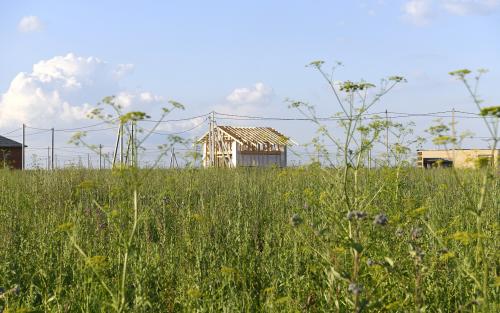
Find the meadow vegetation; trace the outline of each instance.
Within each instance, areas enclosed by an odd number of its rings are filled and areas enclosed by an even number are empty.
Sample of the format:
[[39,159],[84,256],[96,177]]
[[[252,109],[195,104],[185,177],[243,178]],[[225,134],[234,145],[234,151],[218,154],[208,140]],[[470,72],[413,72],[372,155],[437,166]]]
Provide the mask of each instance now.
[[[373,312],[396,311],[463,312],[482,311],[484,305],[482,264],[486,263],[489,313],[497,308],[499,297],[498,229],[500,189],[498,177],[492,179],[493,186],[484,199],[482,216],[485,222],[479,231],[471,214],[481,194],[482,170],[459,171],[458,175],[465,183],[460,187],[450,169],[425,170],[401,168],[397,180],[395,169],[362,170],[359,174],[359,188],[369,194],[378,194],[361,212],[348,212],[342,190],[342,171],[312,166],[292,169],[182,170],[157,170],[147,173],[147,179],[140,179],[145,173],[135,170],[95,171],[81,170],[0,172],[0,284],[3,288],[0,304],[8,312],[81,312],[85,311],[174,312],[311,312],[352,311],[355,294],[359,295],[359,309]],[[485,252],[478,256],[477,242],[480,237]],[[382,187],[374,183],[382,178],[386,182]],[[134,189],[138,192],[134,211]],[[353,286],[353,273],[358,276]]]

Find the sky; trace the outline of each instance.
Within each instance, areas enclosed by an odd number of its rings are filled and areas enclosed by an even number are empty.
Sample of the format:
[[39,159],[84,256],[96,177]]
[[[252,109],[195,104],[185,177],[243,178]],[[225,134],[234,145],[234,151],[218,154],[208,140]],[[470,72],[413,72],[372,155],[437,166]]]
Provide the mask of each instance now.
[[[273,117],[300,117],[299,113],[288,108],[285,99],[301,100],[315,106],[319,115],[328,116],[340,111],[331,92],[319,73],[305,66],[313,60],[324,60],[327,67],[340,60],[343,65],[335,71],[334,80],[366,80],[378,85],[381,78],[393,75],[403,75],[408,82],[399,86],[372,108],[372,112],[428,113],[452,110],[477,112],[463,86],[447,74],[450,70],[488,68],[478,91],[487,104],[498,105],[500,99],[500,0],[467,0],[277,1],[46,1],[0,1],[0,134],[19,141],[20,133],[16,130],[24,123],[31,127],[30,147],[34,150],[47,147],[50,137],[34,128],[66,129],[94,124],[85,117],[102,97],[113,95],[128,109],[145,111],[156,117],[169,99],[181,102],[186,108],[183,112],[173,112],[169,118],[176,119],[201,115],[213,111],[230,114]],[[219,124],[272,126],[301,143],[309,142],[315,129],[309,122],[255,121],[220,120]],[[207,130],[204,118],[162,124],[160,132],[179,132],[200,126],[184,135],[196,136]],[[470,130],[478,137],[488,135],[478,119],[458,119],[458,131]],[[113,134],[94,132],[90,138],[96,143],[112,146]],[[421,134],[433,121],[428,117],[414,117],[416,134]],[[59,132],[55,141],[60,148],[67,147],[68,132]],[[486,146],[482,139],[472,139],[465,143],[470,146]],[[153,136],[151,145],[164,139]]]

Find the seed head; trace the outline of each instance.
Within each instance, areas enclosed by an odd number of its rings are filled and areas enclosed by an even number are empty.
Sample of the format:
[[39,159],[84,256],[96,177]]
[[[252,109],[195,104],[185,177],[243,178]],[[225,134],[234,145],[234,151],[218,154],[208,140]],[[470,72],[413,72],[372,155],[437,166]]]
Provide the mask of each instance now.
[[348,291],[349,291],[354,295],[359,295],[362,291],[362,286],[354,283],[350,283],[348,287]]
[[445,247],[438,250],[439,255],[440,254],[445,254],[449,252],[448,248]]
[[163,204],[167,205],[168,203],[169,205],[170,200],[168,196],[164,196],[162,199]]
[[383,226],[387,225],[388,221],[388,220],[387,216],[383,213],[379,213],[381,214],[376,215],[373,222],[374,225],[378,225]]
[[415,262],[419,264],[422,263],[423,259],[425,255],[425,251],[423,251],[420,247],[416,246],[415,246],[410,249],[410,254],[415,260]]
[[421,237],[423,232],[422,228],[418,227],[414,228],[413,227],[411,234],[411,238],[412,240],[416,240],[420,238]]
[[299,226],[302,222],[303,221],[301,217],[297,214],[293,214],[291,218],[290,219],[290,224],[294,227],[295,227]]
[[364,219],[367,215],[367,213],[362,211],[358,211],[354,210],[356,211],[349,211],[346,216],[348,220],[351,220],[356,219],[360,220]]

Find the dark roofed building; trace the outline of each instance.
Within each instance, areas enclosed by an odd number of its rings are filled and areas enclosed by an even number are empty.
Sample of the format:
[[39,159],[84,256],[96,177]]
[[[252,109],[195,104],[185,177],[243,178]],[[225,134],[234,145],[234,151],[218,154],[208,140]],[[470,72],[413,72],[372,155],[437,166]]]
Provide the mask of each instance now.
[[22,169],[22,144],[6,137],[0,136],[0,168],[5,168]]

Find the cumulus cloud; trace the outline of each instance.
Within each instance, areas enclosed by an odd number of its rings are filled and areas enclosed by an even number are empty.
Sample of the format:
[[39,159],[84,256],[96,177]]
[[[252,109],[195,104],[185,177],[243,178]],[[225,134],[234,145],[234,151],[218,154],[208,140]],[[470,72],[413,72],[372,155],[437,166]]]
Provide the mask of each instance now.
[[439,15],[443,15],[447,14],[463,16],[470,15],[485,15],[495,12],[500,6],[500,0],[407,0],[403,7],[404,18],[417,26],[429,25],[433,18]]
[[445,10],[449,13],[456,15],[461,15],[463,16],[468,15],[484,15],[489,14],[498,9],[500,4],[500,0],[443,0],[443,6]]
[[269,100],[272,95],[272,89],[266,86],[261,82],[257,82],[253,87],[249,88],[246,87],[242,88],[236,88],[225,98],[230,102],[236,104],[252,104],[266,102]]
[[119,64],[115,70],[114,72],[116,77],[119,78],[121,78],[132,72],[134,69],[134,65],[132,64]]
[[24,16],[26,17],[22,17],[18,24],[18,30],[22,32],[34,32],[39,31],[41,30],[43,25],[42,24],[40,20],[37,16]]
[[120,105],[124,108],[128,108],[135,104],[139,104],[161,103],[166,103],[166,99],[164,97],[156,95],[150,92],[140,92],[120,91],[115,97],[116,103]]
[[40,126],[47,127],[84,121],[88,112],[94,104],[105,96],[115,94],[119,102],[125,106],[130,106],[134,104],[150,104],[164,99],[148,92],[129,92],[120,88],[116,73],[117,68],[95,57],[81,57],[70,53],[64,56],[57,56],[34,64],[31,72],[22,72],[16,75],[8,88],[0,97],[0,127],[18,126],[24,122],[33,126]]
[[404,18],[409,21],[416,25],[421,26],[429,24],[432,16],[433,15],[432,10],[432,0],[411,0],[406,2],[403,9],[404,13]]
[[226,103],[221,104],[214,106],[214,110],[221,113],[237,114],[246,115],[250,115],[259,113],[269,105],[274,95],[273,89],[261,82],[257,82],[251,87],[245,87],[235,88],[230,94],[226,96]]

